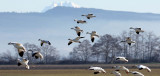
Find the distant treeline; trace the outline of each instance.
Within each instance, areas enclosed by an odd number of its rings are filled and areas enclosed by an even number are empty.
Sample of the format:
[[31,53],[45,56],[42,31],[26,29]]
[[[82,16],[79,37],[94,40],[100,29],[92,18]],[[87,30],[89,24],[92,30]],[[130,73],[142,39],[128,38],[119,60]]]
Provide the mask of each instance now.
[[[25,48],[28,50],[39,51],[43,54],[44,58],[43,60],[33,58],[31,52],[29,51],[25,53],[25,58],[27,58],[30,60],[29,64],[90,64],[104,63],[109,64],[116,63],[120,63],[122,62],[115,61],[115,57],[119,56],[123,56],[127,58],[130,61],[127,63],[156,63],[160,62],[160,37],[156,36],[154,33],[150,32],[145,32],[138,35],[133,31],[128,32],[124,31],[118,36],[117,36],[106,34],[100,37],[96,42],[92,45],[90,40],[83,40],[78,46],[74,47],[72,51],[70,52],[68,57],[61,57],[59,54],[58,50],[53,46],[45,45],[41,47],[38,45],[27,43],[24,44]],[[17,49],[15,49],[16,53],[16,55],[12,55],[10,51],[9,50],[5,51],[7,52],[1,53],[0,61],[0,64],[15,64],[17,61],[18,56],[17,51]],[[123,43],[120,41],[125,40],[126,40],[126,37],[131,37],[136,43],[130,46],[126,43]]]

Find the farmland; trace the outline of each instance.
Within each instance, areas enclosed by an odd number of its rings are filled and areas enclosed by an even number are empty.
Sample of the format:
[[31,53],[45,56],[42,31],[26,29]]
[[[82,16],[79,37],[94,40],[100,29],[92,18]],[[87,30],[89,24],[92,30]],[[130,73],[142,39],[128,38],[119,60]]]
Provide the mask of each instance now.
[[[88,67],[91,65],[87,64],[89,65],[31,65],[31,69],[29,70],[24,69],[24,67],[18,67],[15,65],[1,65],[0,68],[1,68],[0,73],[1,76],[114,76],[114,75],[109,73],[114,70],[111,68],[114,64],[108,64],[110,65],[105,64],[97,65],[92,65],[95,66],[99,66],[104,67],[107,72],[106,74],[102,74],[101,72],[101,74],[93,75],[93,71],[88,70]],[[150,73],[145,70],[142,70],[140,71],[136,69],[130,67],[134,64],[126,64],[124,65],[130,69],[130,71],[138,71],[142,73],[146,76],[159,76],[160,74],[160,69],[158,68],[160,64],[145,64],[144,65],[150,66],[152,70],[152,72]],[[121,71],[119,72],[123,75],[121,76],[134,76],[131,74],[127,74],[123,71]],[[123,65],[121,64],[115,64],[117,65]]]

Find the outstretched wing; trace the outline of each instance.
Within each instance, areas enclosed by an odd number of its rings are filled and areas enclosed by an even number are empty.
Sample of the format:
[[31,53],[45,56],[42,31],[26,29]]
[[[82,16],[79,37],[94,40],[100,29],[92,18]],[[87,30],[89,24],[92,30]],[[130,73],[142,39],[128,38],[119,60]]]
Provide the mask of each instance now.
[[17,65],[19,66],[22,65],[19,61]]
[[81,32],[77,32],[77,35],[80,36]]
[[94,42],[95,38],[93,37],[91,37],[91,41]]
[[73,42],[69,41],[68,45],[73,44],[71,43]]
[[51,44],[48,40],[48,44],[51,45]]
[[33,57],[38,53],[33,53],[32,56]]
[[22,57],[23,57],[24,53],[25,52],[20,49],[18,49],[19,56]]
[[136,33],[139,34],[138,30]]
[[41,46],[43,46],[43,42],[41,42]]

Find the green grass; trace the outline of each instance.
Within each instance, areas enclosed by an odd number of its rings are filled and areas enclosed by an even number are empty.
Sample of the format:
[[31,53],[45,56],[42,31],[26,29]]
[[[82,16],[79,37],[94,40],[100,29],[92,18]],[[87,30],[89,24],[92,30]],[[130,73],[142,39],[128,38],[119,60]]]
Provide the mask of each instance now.
[[[93,75],[93,71],[92,71],[85,69],[57,69],[55,70],[0,70],[0,76],[115,76],[112,74],[110,74],[113,69],[104,69],[108,72],[106,74],[102,74],[101,72],[101,74]],[[152,69],[152,73],[151,71],[150,73],[145,70],[139,71],[140,70],[131,69],[131,71],[138,71],[142,73],[146,76],[160,76],[160,69]],[[126,74],[125,72],[121,71],[120,71],[122,75],[123,76],[134,76],[131,74]]]

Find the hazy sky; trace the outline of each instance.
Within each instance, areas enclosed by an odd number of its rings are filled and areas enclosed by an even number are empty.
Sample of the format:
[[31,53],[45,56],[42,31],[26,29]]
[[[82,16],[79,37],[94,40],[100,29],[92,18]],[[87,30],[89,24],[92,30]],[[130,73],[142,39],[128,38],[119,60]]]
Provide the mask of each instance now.
[[160,0],[4,0],[0,0],[0,12],[12,11],[16,11],[21,12],[19,11],[25,12],[29,12],[31,11],[38,12],[42,11],[45,7],[49,6],[55,1],[55,2],[66,1],[70,1],[75,3],[82,7],[93,8],[105,9],[110,10],[126,11],[143,12],[156,13],[160,13],[159,6],[160,8]]

